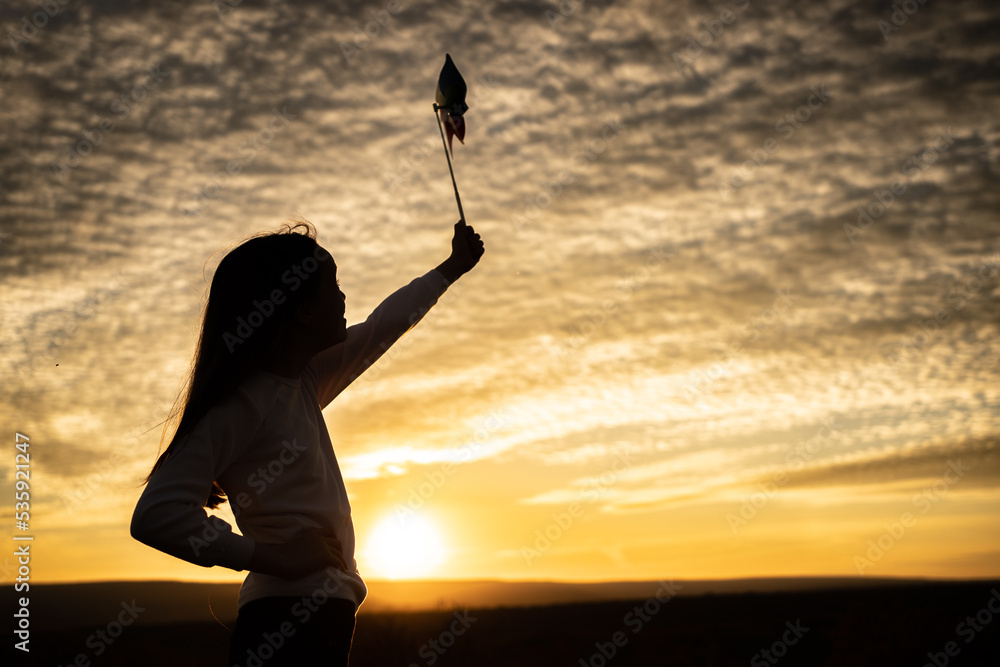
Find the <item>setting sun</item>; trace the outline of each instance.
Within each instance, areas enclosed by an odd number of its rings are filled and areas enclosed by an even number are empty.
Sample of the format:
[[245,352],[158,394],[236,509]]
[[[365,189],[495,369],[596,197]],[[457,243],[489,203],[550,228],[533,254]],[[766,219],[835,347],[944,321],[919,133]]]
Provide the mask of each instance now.
[[393,579],[408,579],[431,575],[444,562],[446,551],[439,531],[435,523],[425,517],[416,515],[398,516],[394,514],[385,517],[375,528],[370,535],[363,549],[364,558],[377,576]]

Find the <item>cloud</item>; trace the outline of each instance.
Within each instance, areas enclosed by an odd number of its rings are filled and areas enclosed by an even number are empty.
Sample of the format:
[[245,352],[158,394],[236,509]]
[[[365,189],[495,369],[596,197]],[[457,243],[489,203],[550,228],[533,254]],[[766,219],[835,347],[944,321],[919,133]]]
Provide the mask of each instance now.
[[[486,240],[487,254],[371,378],[359,380],[327,413],[345,472],[353,480],[406,480],[453,461],[482,482],[492,464],[543,472],[502,501],[564,502],[601,473],[608,451],[628,442],[638,459],[608,490],[606,510],[651,511],[730,497],[775,469],[832,414],[844,415],[839,448],[825,450],[791,478],[797,492],[924,483],[954,456],[975,464],[975,480],[996,480],[998,282],[970,286],[984,258],[996,255],[997,165],[995,3],[928,4],[885,40],[876,25],[885,8],[842,2],[807,5],[754,3],[679,71],[674,60],[729,3],[585,2],[553,27],[544,13],[558,4],[450,2],[409,2],[368,40],[353,41],[384,5],[372,3],[243,2],[221,18],[211,5],[76,2],[38,32],[20,51],[0,50],[6,104],[0,112],[0,268],[6,318],[0,332],[0,366],[15,385],[4,397],[7,432],[25,428],[60,447],[46,471],[69,484],[84,478],[123,435],[164,417],[191,358],[212,254],[297,212],[312,220],[338,260],[351,322],[360,321],[391,291],[444,260],[457,213],[430,101],[444,51],[451,52],[471,85],[468,144],[456,147],[454,166],[466,213]],[[853,244],[844,231],[897,179],[908,186]],[[462,445],[494,409],[511,421],[470,461],[460,459]],[[156,455],[156,432],[140,439],[111,478],[125,484]],[[955,141],[914,173],[905,169],[949,128]],[[24,1],[0,8],[0,24],[10,31],[37,5]],[[131,277],[128,288],[89,311],[119,271]],[[919,325],[943,309],[950,317],[922,344]],[[157,63],[171,73],[155,87],[142,88]],[[279,131],[268,128],[277,108],[295,116]],[[807,108],[812,88],[830,93],[821,108]],[[795,301],[779,312],[776,290],[789,290]],[[658,247],[674,253],[653,267],[646,262]],[[768,139],[778,148],[760,161]],[[341,44],[360,47],[349,59]]]
[[956,479],[961,478],[963,489],[972,486],[994,488],[1000,480],[1000,448],[995,438],[982,439],[895,448],[888,451],[868,451],[846,456],[789,473],[788,488],[817,487],[893,485],[904,481],[912,486],[929,484],[947,475]]

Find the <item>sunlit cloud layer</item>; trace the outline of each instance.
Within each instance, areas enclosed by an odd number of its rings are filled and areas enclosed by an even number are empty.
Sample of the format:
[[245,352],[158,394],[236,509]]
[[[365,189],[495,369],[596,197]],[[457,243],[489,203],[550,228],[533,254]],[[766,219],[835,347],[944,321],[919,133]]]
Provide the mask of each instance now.
[[[998,576],[1000,357],[1000,228],[997,7],[987,1],[923,5],[896,30],[885,28],[893,9],[877,3],[627,2],[545,3],[404,2],[391,14],[382,3],[245,2],[239,3],[70,2],[29,36],[20,30],[37,5],[13,1],[0,9],[6,42],[0,50],[0,260],[5,326],[0,329],[4,431],[31,434],[38,529],[54,548],[39,555],[39,576],[50,579],[232,576],[178,563],[131,541],[125,526],[158,447],[159,428],[189,366],[208,280],[224,249],[293,215],[307,217],[337,260],[350,323],[361,321],[386,294],[445,259],[456,211],[431,103],[444,52],[450,52],[469,81],[468,135],[453,164],[467,215],[486,240],[486,256],[421,323],[325,412],[355,509],[360,544],[383,517],[410,506],[438,522],[450,546],[449,576],[601,579],[858,573],[851,559],[928,488],[940,490],[905,540],[870,571],[881,575]],[[523,553],[574,502],[584,513],[536,559]],[[739,531],[727,519],[777,477],[785,479]],[[947,469],[958,460],[969,470],[945,485]]]

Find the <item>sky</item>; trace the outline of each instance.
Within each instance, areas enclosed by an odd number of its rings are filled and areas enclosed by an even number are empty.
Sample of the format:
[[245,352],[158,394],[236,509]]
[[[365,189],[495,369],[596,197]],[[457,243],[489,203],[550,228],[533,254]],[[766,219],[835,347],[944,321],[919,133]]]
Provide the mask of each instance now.
[[[242,573],[187,564],[134,541],[127,529],[142,483],[159,450],[160,428],[191,362],[206,288],[222,251],[295,215],[312,221],[336,259],[350,324],[360,322],[385,296],[446,258],[457,211],[431,103],[444,54],[449,52],[469,84],[466,141],[454,148],[454,168],[467,219],[485,239],[486,254],[395,347],[324,412],[352,500],[362,576],[575,581],[793,576],[986,578],[1000,576],[1000,195],[996,186],[1000,159],[1000,7],[990,2],[516,2],[303,2],[206,0],[202,2],[6,2],[0,10],[0,284],[4,325],[0,330],[4,497],[13,498],[17,432],[30,441],[30,533],[15,530],[12,499],[3,508],[8,534],[33,535],[32,580],[44,582],[137,579],[239,581]],[[12,556],[5,557],[3,579],[16,576]]]

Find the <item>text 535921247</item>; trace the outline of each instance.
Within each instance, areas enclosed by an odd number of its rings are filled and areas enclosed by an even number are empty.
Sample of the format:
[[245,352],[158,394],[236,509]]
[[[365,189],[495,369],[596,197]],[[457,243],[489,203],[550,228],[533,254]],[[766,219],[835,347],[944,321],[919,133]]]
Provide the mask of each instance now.
[[[24,533],[29,529],[30,511],[30,454],[28,450],[30,446],[29,436],[19,433],[15,433],[15,506],[14,517],[16,529]],[[15,534],[13,539],[18,545],[14,552],[18,562],[17,575],[15,579],[15,591],[26,594],[29,590],[31,545],[32,536]],[[28,607],[29,603],[28,595],[17,598],[17,609],[13,616],[15,620],[14,636],[16,637],[15,648],[29,653],[30,624]]]

